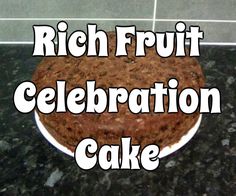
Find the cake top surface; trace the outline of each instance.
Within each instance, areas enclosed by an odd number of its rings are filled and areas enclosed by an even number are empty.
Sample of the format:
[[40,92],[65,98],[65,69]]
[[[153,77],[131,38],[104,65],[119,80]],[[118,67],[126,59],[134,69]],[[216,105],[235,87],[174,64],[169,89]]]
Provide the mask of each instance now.
[[113,87],[124,87],[130,90],[134,88],[150,88],[154,82],[162,82],[166,84],[170,78],[175,78],[179,81],[179,85],[178,89],[183,89],[187,87],[191,87],[197,89],[204,86],[204,77],[201,68],[196,59],[188,56],[184,57],[176,57],[172,56],[167,58],[163,58],[157,55],[155,48],[146,48],[146,57],[135,57],[135,45],[134,40],[131,45],[127,45],[128,56],[122,57],[115,57],[116,38],[114,33],[108,33],[109,47],[109,57],[90,57],[84,56],[76,58],[71,56],[61,57],[45,57],[38,66],[33,76],[33,81],[37,82],[37,87],[40,89],[47,86],[51,86],[55,87],[55,80],[65,80],[67,83],[67,89],[69,89],[80,86],[84,87],[87,80],[96,80],[96,86],[104,88]]

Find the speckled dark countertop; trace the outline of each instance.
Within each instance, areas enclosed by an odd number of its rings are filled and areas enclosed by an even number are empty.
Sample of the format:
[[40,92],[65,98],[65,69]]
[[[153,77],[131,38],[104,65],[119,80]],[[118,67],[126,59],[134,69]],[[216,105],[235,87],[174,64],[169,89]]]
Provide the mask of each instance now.
[[200,130],[188,144],[177,152],[161,160],[160,166],[157,170],[150,172],[144,170],[134,171],[103,171],[97,168],[89,171],[83,171],[78,168],[73,159],[63,154],[57,150],[47,142],[37,129],[33,118],[33,114],[24,115],[17,112],[14,107],[12,98],[14,90],[18,83],[30,78],[33,71],[40,58],[31,57],[32,49],[30,46],[0,46],[0,76],[1,80],[0,85],[0,195],[87,195],[205,195],[210,195],[214,196],[221,195],[236,195],[236,47],[202,47],[200,61],[203,67],[207,80],[207,86],[216,86],[220,89],[222,97],[222,114],[218,115],[204,115]]

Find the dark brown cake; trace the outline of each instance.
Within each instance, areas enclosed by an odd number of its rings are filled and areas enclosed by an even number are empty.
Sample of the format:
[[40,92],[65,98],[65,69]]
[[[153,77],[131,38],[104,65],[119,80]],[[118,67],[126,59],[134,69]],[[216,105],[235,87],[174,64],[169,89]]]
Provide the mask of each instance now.
[[[162,58],[157,55],[154,48],[146,49],[147,54],[146,57],[135,57],[135,48],[134,43],[128,47],[128,57],[115,57],[115,34],[109,33],[109,57],[85,57],[75,58],[70,56],[64,57],[50,57],[44,58],[37,68],[33,76],[33,81],[39,90],[46,87],[56,87],[56,80],[67,80],[67,92],[76,86],[85,87],[87,80],[96,80],[96,87],[100,87],[107,89],[110,87],[125,87],[129,90],[136,88],[148,88],[153,87],[154,82],[164,82],[166,87],[169,79],[173,77],[179,80],[179,84],[178,89],[179,91],[187,87],[191,87],[198,91],[200,87],[204,87],[204,77],[200,66],[195,58],[189,57],[176,57]],[[119,109],[119,113],[111,113],[105,112],[101,114],[82,113],[74,116],[71,112],[61,113],[54,113],[47,115],[39,113],[40,120],[57,141],[66,146],[73,151],[79,141],[86,137],[90,137],[95,138],[100,145],[105,144],[119,144],[121,136],[132,136],[132,144],[139,144],[143,147],[148,144],[154,143],[158,144],[161,148],[178,142],[182,136],[186,134],[191,127],[195,124],[199,116],[199,113],[188,115],[181,112],[169,114],[165,113],[132,114],[128,109],[127,104],[118,104]],[[165,109],[167,112],[168,99],[165,97]],[[153,108],[153,101],[151,101],[150,108]]]

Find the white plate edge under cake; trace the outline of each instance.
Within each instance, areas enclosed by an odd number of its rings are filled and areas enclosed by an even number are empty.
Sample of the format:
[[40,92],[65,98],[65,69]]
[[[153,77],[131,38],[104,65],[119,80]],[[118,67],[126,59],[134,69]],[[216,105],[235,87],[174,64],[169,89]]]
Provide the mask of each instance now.
[[[202,114],[200,114],[198,119],[194,126],[188,131],[188,133],[183,136],[182,137],[178,142],[170,146],[168,146],[162,149],[157,157],[162,158],[176,151],[182,147],[190,141],[197,131],[200,125],[202,118]],[[38,128],[44,137],[55,147],[64,153],[70,156],[74,157],[74,153],[66,147],[59,143],[47,130],[40,120],[38,113],[36,111],[34,112],[35,116],[35,120]]]

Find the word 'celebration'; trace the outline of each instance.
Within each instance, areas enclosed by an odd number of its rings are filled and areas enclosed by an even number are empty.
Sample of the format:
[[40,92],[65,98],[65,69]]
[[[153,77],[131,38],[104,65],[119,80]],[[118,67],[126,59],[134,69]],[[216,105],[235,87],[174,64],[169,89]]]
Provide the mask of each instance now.
[[[127,104],[130,111],[135,114],[142,113],[148,113],[152,112],[157,113],[161,113],[165,112],[164,103],[164,96],[168,97],[168,113],[175,113],[180,110],[187,114],[195,113],[198,109],[202,113],[221,113],[220,104],[220,91],[216,88],[209,89],[205,88],[201,89],[199,93],[195,90],[191,88],[186,88],[179,92],[177,88],[178,84],[178,79],[173,78],[168,81],[168,88],[162,83],[156,82],[153,87],[146,89],[135,88],[130,91],[122,87],[116,87],[105,89],[96,87],[96,81],[86,81],[86,89],[79,87],[73,89],[66,95],[66,81],[57,81],[56,89],[49,87],[44,88],[37,93],[37,89],[33,82],[27,81],[20,84],[16,89],[14,95],[14,102],[17,109],[23,113],[28,113],[37,108],[41,113],[48,114],[55,112],[66,112],[68,111],[74,114],[79,114],[83,112],[92,113],[102,113],[104,112],[115,113],[119,112],[119,108],[118,104]],[[154,108],[150,108],[150,102],[152,96],[154,99]]]

